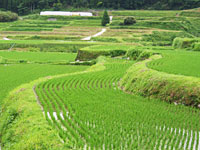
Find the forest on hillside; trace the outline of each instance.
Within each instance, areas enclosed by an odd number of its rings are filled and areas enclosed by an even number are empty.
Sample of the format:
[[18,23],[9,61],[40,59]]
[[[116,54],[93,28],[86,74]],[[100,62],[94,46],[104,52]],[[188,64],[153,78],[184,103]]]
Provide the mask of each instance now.
[[81,9],[79,8],[99,9],[103,8],[112,9],[128,9],[132,10],[137,9],[145,9],[168,10],[170,9],[175,10],[188,9],[198,7],[200,7],[200,0],[0,0],[0,10],[9,10],[17,13],[21,15],[23,15],[31,13],[37,11],[46,9],[57,10],[66,10],[70,8],[75,8]]

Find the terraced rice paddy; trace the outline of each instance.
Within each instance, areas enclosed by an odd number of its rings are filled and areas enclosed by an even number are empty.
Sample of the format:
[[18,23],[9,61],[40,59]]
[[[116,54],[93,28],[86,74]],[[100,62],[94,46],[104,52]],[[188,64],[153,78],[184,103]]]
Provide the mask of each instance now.
[[163,58],[153,61],[148,64],[148,67],[159,71],[168,73],[173,74],[178,74],[182,75],[191,76],[200,77],[200,65],[199,67],[200,61],[200,53],[198,52],[193,52],[181,51],[169,52],[171,51],[164,52],[162,51]]
[[75,41],[79,41],[83,38],[92,35],[96,34],[96,33],[101,31],[100,22],[100,18],[96,18],[96,20],[94,16],[88,23],[88,19],[81,18],[77,17],[73,17],[70,19],[65,17],[64,19],[62,18],[55,21],[52,21],[48,19],[48,17],[39,18],[39,16],[35,18],[28,17],[28,18],[24,17],[24,20],[20,20],[13,23],[0,23],[0,37],[2,40],[5,36],[6,37],[13,40],[35,40],[39,39],[44,40],[54,40]]
[[120,60],[113,59],[115,60],[108,60],[104,64],[106,68],[105,70],[96,72],[79,74],[56,79],[37,85],[35,89],[39,100],[44,109],[45,116],[49,123],[56,127],[63,140],[67,143],[71,142],[75,149],[196,149],[200,148],[200,141],[199,124],[200,120],[199,115],[199,110],[182,106],[171,105],[157,100],[150,100],[137,96],[131,95],[122,91],[118,88],[118,82],[128,67],[134,63],[134,62]]
[[[86,17],[76,16],[66,17],[58,16],[44,16],[34,15],[24,16],[18,21],[7,23],[0,23],[0,132],[0,144],[3,150],[23,150],[27,149],[50,150],[67,150],[71,149],[80,150],[200,150],[200,109],[200,99],[198,87],[200,72],[200,52],[194,52],[191,43],[190,52],[185,49],[178,50],[172,47],[173,41],[176,37],[196,39],[200,34],[198,13],[193,14],[182,11],[110,11],[109,14],[113,16],[112,23],[105,27],[101,26],[101,16]],[[136,24],[124,26],[123,21],[128,16],[135,16]],[[91,38],[88,42],[81,40],[96,34],[101,31],[105,31],[101,36]],[[118,81],[122,81],[125,76],[128,82],[123,85]],[[139,91],[134,91],[133,85],[139,87]],[[185,87],[180,87],[184,81],[188,83]],[[185,76],[192,76],[197,78],[185,79]],[[152,98],[157,94],[159,99]],[[133,68],[134,74],[129,70]],[[182,97],[181,92],[187,96]],[[2,40],[7,38],[12,40]],[[149,59],[140,63],[144,59]],[[165,80],[165,76],[170,78]]]
[[44,52],[27,52],[11,51],[0,51],[0,57],[2,57],[6,59],[11,59],[16,60],[14,59],[21,60],[36,62],[41,62],[45,63],[52,62],[61,62],[74,61],[76,57],[77,54],[75,53],[62,53],[50,52],[52,53]]
[[[72,66],[58,65],[38,64],[33,63],[31,64],[25,64],[21,63],[23,64],[0,64],[0,94],[0,104],[2,103],[2,99],[6,97],[6,96],[11,90],[24,83],[27,83],[33,80],[35,80],[41,77],[49,76],[54,75],[67,73],[85,70],[88,66]],[[63,54],[63,55],[59,53],[46,53],[20,52],[16,52],[12,51],[14,52],[0,52],[0,56],[2,56],[6,58],[15,60],[16,59],[22,60],[25,59],[29,61],[37,62],[38,61],[43,63],[47,63],[51,60],[52,62],[69,61],[74,61],[76,54]],[[1,57],[0,60],[1,62]]]

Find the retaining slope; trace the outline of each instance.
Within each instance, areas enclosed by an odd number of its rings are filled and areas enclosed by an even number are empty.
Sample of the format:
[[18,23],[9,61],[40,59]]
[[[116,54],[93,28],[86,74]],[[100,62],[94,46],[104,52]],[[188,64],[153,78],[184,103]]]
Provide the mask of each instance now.
[[120,81],[120,86],[124,91],[136,94],[138,94],[145,97],[156,98],[172,103],[188,105],[198,107],[200,106],[200,80],[199,78],[180,75],[166,74],[168,73],[161,72],[148,68],[146,64],[151,61],[156,59],[160,59],[162,57],[159,55],[155,55],[148,59],[137,63],[130,67],[127,72],[124,76]]

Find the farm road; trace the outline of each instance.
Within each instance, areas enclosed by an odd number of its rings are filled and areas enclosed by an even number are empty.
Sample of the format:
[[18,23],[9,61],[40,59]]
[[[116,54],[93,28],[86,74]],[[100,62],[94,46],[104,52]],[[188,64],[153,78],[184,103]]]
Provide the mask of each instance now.
[[81,40],[91,40],[92,37],[96,37],[102,35],[105,31],[106,33],[106,29],[104,28],[100,31],[102,32],[99,32],[96,34],[95,35],[84,38]]
[[5,40],[12,40],[7,38],[7,37],[2,38]]

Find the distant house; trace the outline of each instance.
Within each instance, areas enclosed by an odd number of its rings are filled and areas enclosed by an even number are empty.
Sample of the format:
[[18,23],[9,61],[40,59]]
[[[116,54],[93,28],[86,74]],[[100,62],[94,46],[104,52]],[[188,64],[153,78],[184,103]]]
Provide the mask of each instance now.
[[44,15],[57,16],[93,16],[93,14],[89,12],[72,12],[58,11],[44,11],[40,13],[40,15]]

